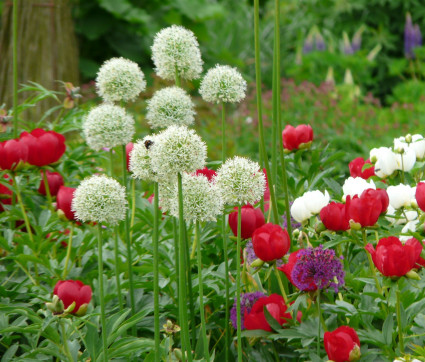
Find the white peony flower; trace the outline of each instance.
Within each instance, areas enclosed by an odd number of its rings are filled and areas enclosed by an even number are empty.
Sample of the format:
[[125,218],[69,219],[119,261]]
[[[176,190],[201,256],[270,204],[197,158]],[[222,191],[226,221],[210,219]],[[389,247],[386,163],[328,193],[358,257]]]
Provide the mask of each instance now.
[[398,167],[396,155],[390,148],[384,147],[375,148],[370,151],[370,160],[375,163],[375,173],[378,177],[383,178],[390,176],[393,172],[397,170]]
[[412,204],[412,202],[416,202],[415,196],[416,188],[412,188],[411,186],[407,185],[400,184],[396,186],[389,186],[387,189],[387,193],[389,197],[389,203],[394,209],[398,209],[402,207],[410,207]]
[[215,68],[209,69],[202,81],[200,87],[199,92],[205,101],[213,103],[219,103],[223,102],[228,103],[233,103],[240,102],[245,96],[245,92],[247,87],[247,83],[236,69],[229,66],[224,66],[216,65]]
[[[403,234],[410,232],[416,232],[416,227],[419,223],[419,220],[415,219],[417,220],[414,220],[408,221],[402,229],[401,232]],[[400,235],[399,240],[400,238],[400,241],[404,242],[412,238],[412,236],[410,235]]]
[[290,211],[293,218],[297,221],[301,223],[307,220],[314,215],[320,213],[321,209],[327,205],[330,201],[330,197],[326,189],[324,193],[317,190],[306,192],[300,197],[295,200],[291,207]]
[[292,205],[290,210],[292,218],[297,221],[297,222],[302,223],[307,220],[311,217],[313,216],[313,214],[309,208],[305,205],[305,198],[302,196],[296,199],[295,199]]
[[[386,219],[390,222],[394,223],[396,225],[400,225],[405,224],[410,221],[417,219],[418,215],[417,211],[411,210],[405,211],[404,213],[400,213],[399,217],[396,218],[394,217],[398,211],[395,209],[390,205],[389,204],[386,214]],[[403,216],[405,215],[406,217]]]
[[172,125],[189,126],[194,123],[194,116],[196,113],[194,110],[194,105],[189,95],[181,88],[175,86],[173,87],[167,87],[156,92],[151,99],[147,101],[147,111],[146,118],[149,124],[153,128],[165,128]]
[[174,80],[177,72],[180,77],[190,80],[199,78],[202,71],[202,60],[198,42],[192,31],[188,30],[181,26],[173,25],[170,27],[165,28],[156,34],[152,47],[152,57],[155,67],[155,71],[159,77],[170,80]]
[[347,196],[351,196],[352,199],[357,194],[360,198],[360,196],[364,190],[371,189],[375,189],[376,191],[376,186],[373,181],[374,180],[370,180],[369,182],[364,179],[360,177],[348,177],[350,178],[346,179],[344,183],[342,188],[343,190],[343,201],[345,201]]
[[410,144],[410,148],[412,148],[415,152],[417,160],[418,159],[423,159],[425,155],[425,140],[423,136],[419,134],[416,134],[412,136],[412,143]]
[[110,104],[104,104],[92,108],[87,116],[84,120],[82,126],[84,135],[90,148],[97,151],[103,148],[112,148],[119,145],[125,145],[131,141],[135,131],[134,124],[134,120],[131,115],[127,114],[124,108]]
[[397,168],[398,170],[402,170],[406,172],[409,172],[413,167],[416,161],[416,155],[415,150],[411,148],[406,148],[402,154],[396,153]]
[[104,175],[95,175],[83,180],[74,192],[74,196],[72,202],[72,211],[74,211],[77,219],[81,220],[82,222],[91,221],[116,225],[125,218],[127,206],[125,187],[120,185],[117,181]]
[[108,60],[102,65],[97,74],[96,83],[97,93],[107,102],[121,101],[127,102],[132,101],[146,88],[146,82],[142,71],[136,63],[122,57],[120,58],[113,58]]
[[250,203],[252,204],[261,199],[264,193],[266,182],[265,175],[261,170],[259,164],[246,158],[236,156],[231,159],[228,159],[219,169],[214,179],[214,181],[221,193],[225,203],[233,205],[235,204],[240,205]]

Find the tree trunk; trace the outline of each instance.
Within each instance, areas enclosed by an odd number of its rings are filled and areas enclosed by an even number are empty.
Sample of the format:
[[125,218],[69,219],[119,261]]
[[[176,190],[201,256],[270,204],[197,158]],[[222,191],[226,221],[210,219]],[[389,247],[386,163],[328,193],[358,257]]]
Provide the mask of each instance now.
[[[47,89],[64,90],[63,86],[58,81],[72,82],[75,86],[79,83],[78,60],[78,51],[71,14],[70,0],[18,0],[18,32],[17,36],[18,70],[18,87],[31,81],[39,83]],[[12,108],[13,77],[12,56],[12,42],[13,38],[12,23],[13,1],[5,0],[0,35],[0,105],[5,104],[7,109]],[[57,103],[52,99],[44,100],[19,116],[23,119],[33,121],[38,121],[42,114]],[[20,93],[19,98],[19,103],[23,102],[30,94]]]

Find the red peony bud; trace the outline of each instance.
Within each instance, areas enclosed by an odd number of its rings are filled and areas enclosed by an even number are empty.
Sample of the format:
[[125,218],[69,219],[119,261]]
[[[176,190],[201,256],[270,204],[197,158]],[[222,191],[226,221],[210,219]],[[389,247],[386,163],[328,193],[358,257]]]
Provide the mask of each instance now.
[[[261,210],[250,205],[244,205],[241,209],[241,236],[243,239],[247,239],[251,238],[255,230],[265,224],[265,219],[264,215]],[[237,236],[237,231],[238,211],[235,211],[229,214],[229,225],[234,235]]]
[[288,251],[290,247],[290,239],[287,230],[282,228],[278,225],[270,223],[268,223],[255,230],[252,236],[252,240],[254,251],[257,257],[262,260],[268,262],[278,259],[282,258]]
[[28,156],[28,146],[18,140],[13,139],[6,141],[0,143],[0,169],[6,170],[15,170],[20,162],[27,162]]
[[381,199],[381,195],[377,193],[365,193],[360,196],[360,199],[356,194],[352,199],[351,196],[347,196],[346,203],[346,212],[348,219],[360,224],[363,227],[371,226],[375,225],[381,213],[383,206],[383,202]]
[[[84,306],[90,303],[92,295],[92,290],[90,286],[84,285],[81,281],[68,280],[64,281],[58,281],[54,288],[53,294],[58,296],[63,303],[66,310],[70,306],[75,302],[75,306],[70,313],[75,314],[83,314]],[[83,306],[82,310],[79,309]]]
[[[47,178],[49,189],[51,196],[56,196],[58,192],[60,187],[65,183],[61,174],[57,172],[53,172],[47,171]],[[42,177],[39,188],[38,187],[38,192],[43,195],[46,195],[45,182],[44,183],[43,171],[41,171]]]
[[71,210],[71,206],[75,188],[60,186],[59,190],[57,194],[57,208],[58,210],[62,210],[66,217],[70,220],[76,220],[74,212]]
[[408,239],[404,245],[397,237],[389,236],[391,237],[380,239],[375,250],[372,244],[367,244],[365,248],[371,255],[374,263],[377,268],[384,276],[393,277],[400,277],[406,275],[411,269],[415,267],[416,262],[418,261],[423,247],[417,239],[414,238]]
[[[358,157],[351,161],[349,164],[350,175],[355,178],[356,177],[360,177],[364,179],[367,179],[375,175],[374,165],[371,163],[369,159],[365,161],[362,157]],[[367,168],[366,167],[363,171],[363,168],[365,164],[372,166]]]
[[425,183],[423,182],[419,182],[416,188],[415,198],[419,208],[423,211],[425,211]]
[[294,128],[293,126],[289,125],[286,126],[282,133],[283,146],[285,149],[290,151],[295,149],[299,149],[301,144],[306,144],[313,141],[313,131],[310,125],[301,124]]
[[346,209],[345,204],[332,202],[320,210],[320,218],[323,223],[328,230],[339,231],[343,231],[348,230],[350,226],[349,224],[349,220],[346,214]]
[[324,346],[328,356],[329,360],[336,362],[349,362],[358,360],[360,357],[360,342],[358,336],[356,332],[353,328],[346,326],[342,326],[331,332],[325,332],[324,337]]

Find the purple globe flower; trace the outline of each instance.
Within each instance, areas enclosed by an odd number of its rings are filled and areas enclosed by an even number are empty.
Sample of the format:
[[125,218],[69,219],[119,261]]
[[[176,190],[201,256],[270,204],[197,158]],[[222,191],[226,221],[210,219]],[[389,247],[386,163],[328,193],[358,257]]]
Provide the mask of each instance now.
[[309,248],[301,250],[298,255],[298,259],[292,271],[291,275],[294,285],[301,290],[311,290],[311,285],[316,285],[321,290],[333,288],[336,294],[345,283],[344,278],[345,274],[341,260],[342,257],[338,258],[335,254],[335,251],[331,249],[323,249],[322,245],[315,248]]
[[[250,312],[252,308],[256,301],[260,298],[265,297],[265,294],[259,291],[254,292],[242,294],[241,297],[241,330],[245,330],[244,321],[244,315]],[[233,306],[230,312],[230,318],[234,329],[237,329],[237,302],[235,297]]]

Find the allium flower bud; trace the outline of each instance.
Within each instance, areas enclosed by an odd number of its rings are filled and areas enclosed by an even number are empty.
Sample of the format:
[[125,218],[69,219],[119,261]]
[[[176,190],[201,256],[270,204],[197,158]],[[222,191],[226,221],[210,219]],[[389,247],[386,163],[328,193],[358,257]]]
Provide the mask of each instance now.
[[109,177],[103,175],[99,176],[95,175],[82,181],[76,190],[72,202],[72,211],[74,211],[77,218],[82,221],[91,221],[115,225],[125,218],[127,206],[125,187],[121,186],[117,181]]
[[202,71],[202,65],[203,63],[197,40],[193,33],[181,26],[174,25],[163,29],[156,34],[152,48],[152,59],[155,65],[155,71],[160,78],[171,80],[175,79],[176,71],[181,78],[190,80],[199,78]]
[[105,147],[110,148],[120,145],[125,145],[130,142],[135,132],[134,125],[134,120],[131,115],[127,114],[124,108],[110,104],[103,104],[90,110],[90,111],[83,123],[83,132],[89,147],[96,151],[97,151]]
[[203,99],[208,102],[215,103],[234,103],[239,102],[244,99],[247,85],[246,82],[238,71],[234,68],[227,66],[216,65],[215,68],[210,69],[202,80],[199,91]]
[[260,169],[259,164],[246,158],[235,156],[235,157],[226,161],[217,172],[217,176],[215,177],[215,181],[223,196],[224,202],[228,204],[236,204],[240,205],[250,203],[252,204],[261,198],[264,192],[266,183],[264,173]]
[[151,163],[151,159],[150,155],[152,150],[155,146],[156,139],[156,135],[148,135],[143,138],[143,140],[139,140],[134,144],[133,149],[130,154],[129,170],[133,173],[133,177],[139,179],[149,181],[158,181],[156,173],[152,170]]
[[207,154],[207,148],[201,137],[196,134],[194,130],[191,130],[184,126],[171,126],[156,136],[154,146],[150,153],[152,170],[162,178],[168,178],[173,175],[186,172],[191,173],[204,167]]
[[165,128],[172,125],[183,126],[190,126],[194,121],[194,116],[196,113],[194,110],[194,105],[190,97],[182,88],[176,87],[167,87],[156,92],[151,99],[147,101],[147,111],[146,118],[149,124],[153,128]]
[[[217,216],[222,213],[223,207],[223,200],[215,185],[209,182],[207,176],[199,175],[183,174],[182,181],[183,201],[184,219],[188,222],[193,222],[198,221],[202,222],[207,221],[215,221]],[[175,217],[179,217],[179,209],[177,191],[171,205],[170,213]]]
[[135,100],[138,95],[146,89],[146,83],[143,72],[135,62],[126,59],[122,58],[113,58],[108,60],[102,65],[97,74],[96,83],[97,92],[106,102],[122,101],[126,102]]
[[376,189],[376,187],[372,179],[368,182],[364,179],[360,177],[348,177],[350,178],[346,179],[344,183],[342,188],[343,190],[343,200],[345,200],[347,196],[351,196],[352,197],[356,195],[360,195],[364,190],[369,189]]

